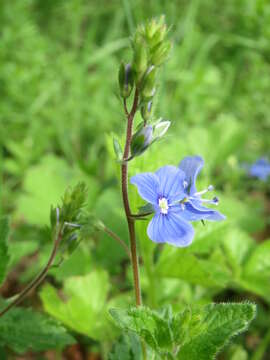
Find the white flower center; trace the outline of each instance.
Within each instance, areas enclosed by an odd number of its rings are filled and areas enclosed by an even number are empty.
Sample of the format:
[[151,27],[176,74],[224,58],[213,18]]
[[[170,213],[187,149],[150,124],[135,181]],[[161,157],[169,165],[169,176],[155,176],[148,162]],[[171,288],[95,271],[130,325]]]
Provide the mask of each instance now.
[[162,214],[166,214],[168,213],[169,205],[168,207],[168,202],[166,198],[160,198],[159,200],[159,204],[160,210]]

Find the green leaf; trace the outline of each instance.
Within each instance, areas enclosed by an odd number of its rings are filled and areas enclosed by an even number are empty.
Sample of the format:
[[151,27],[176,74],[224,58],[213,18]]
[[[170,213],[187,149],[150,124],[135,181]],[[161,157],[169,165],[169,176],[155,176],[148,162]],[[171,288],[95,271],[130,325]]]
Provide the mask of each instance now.
[[157,312],[145,307],[141,307],[139,308],[133,308],[129,310],[115,309],[110,309],[110,313],[113,318],[115,322],[119,327],[125,331],[130,330],[136,332],[139,336],[143,338],[146,343],[152,348],[157,351],[159,351],[162,349],[170,349],[173,341],[171,329],[169,325],[169,322],[165,319]]
[[[72,168],[65,160],[52,155],[48,155],[42,159],[40,163],[29,168],[26,174],[23,184],[23,191],[17,199],[17,206],[16,215],[19,219],[23,218],[29,223],[42,226],[48,223],[51,205],[59,202],[59,200],[63,195],[63,190],[78,183],[80,181],[85,181],[87,187],[91,189],[88,193],[88,202],[90,203],[95,200],[98,186],[95,180],[91,178],[89,179],[76,168]],[[46,192],[42,190],[46,188]]]
[[[104,271],[95,271],[88,275],[68,278],[64,283],[64,288],[61,297],[58,294],[56,289],[50,285],[46,285],[42,290],[40,294],[45,310],[64,324],[74,330],[97,340],[103,339],[108,337],[109,328],[106,313],[106,301],[109,289],[109,281],[107,273]],[[65,300],[63,302],[63,295]]]
[[240,282],[243,288],[256,293],[264,297],[264,299],[270,302],[270,285],[269,281],[270,271],[270,239],[261,244],[256,246],[244,263],[244,265]]
[[8,222],[7,218],[0,218],[0,285],[1,285],[5,277],[7,266],[9,262],[9,257],[8,253],[7,240],[9,229]]
[[119,340],[113,347],[112,351],[109,355],[109,360],[117,360],[121,359],[130,360],[140,360],[142,359],[141,348],[141,344],[139,339],[137,335],[131,332],[127,332],[129,333],[123,335]]
[[189,252],[189,249],[181,249],[170,247],[166,247],[163,251],[159,260],[156,270],[159,276],[174,278],[178,278],[194,284],[199,284],[208,287],[223,287],[230,281],[230,274],[228,270],[220,261],[216,261],[213,259],[206,260],[200,258]]
[[154,213],[154,209],[152,205],[153,204],[148,203],[147,204],[140,207],[139,206],[138,213],[138,214],[143,216],[144,214],[148,214],[146,215]]
[[[191,324],[188,330],[190,335],[188,340],[187,340],[182,344],[177,358],[180,360],[210,360],[215,358],[215,356],[232,337],[247,329],[249,324],[255,316],[256,309],[255,305],[246,303],[233,304],[227,303],[229,304],[211,304],[199,308],[192,312],[190,323]],[[194,327],[191,322],[197,319],[196,328],[196,332],[192,334]]]
[[223,238],[222,243],[223,249],[226,255],[226,258],[231,268],[236,276],[239,276],[242,270],[242,265],[249,255],[252,248],[255,247],[255,243],[253,239],[246,233],[237,228],[235,228],[228,232]]
[[265,241],[261,244],[257,246],[248,259],[245,264],[244,269],[244,274],[247,276],[251,275],[254,276],[258,276],[268,278],[270,277],[270,240],[266,240],[268,241]]
[[159,312],[151,310],[145,307],[133,308],[128,310],[120,309],[111,309],[110,313],[115,323],[124,331],[133,331],[138,335],[154,350],[156,354],[162,358],[175,358],[176,354],[178,360],[207,360],[214,359],[215,354],[223,347],[230,338],[247,329],[248,325],[255,315],[255,305],[246,303],[238,304],[211,304],[204,306],[189,308],[180,313],[173,315],[169,308]]
[[17,308],[11,310],[2,317],[0,319],[0,346],[6,346],[18,353],[23,353],[30,350],[39,352],[50,349],[60,349],[70,344],[75,343],[75,340],[67,333],[65,329],[54,320],[40,313],[34,312],[28,309]]
[[206,222],[205,225],[199,223],[195,224],[196,234],[195,238],[191,245],[188,247],[188,251],[192,253],[199,254],[208,254],[221,243],[225,235],[229,232],[230,226],[227,221],[222,221],[217,223],[211,222]]

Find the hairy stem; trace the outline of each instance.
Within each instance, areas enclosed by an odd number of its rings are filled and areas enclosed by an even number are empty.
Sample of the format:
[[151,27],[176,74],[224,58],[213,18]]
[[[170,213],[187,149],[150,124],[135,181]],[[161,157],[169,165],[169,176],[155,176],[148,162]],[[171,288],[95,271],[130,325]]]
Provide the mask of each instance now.
[[54,260],[60,243],[62,238],[62,229],[61,227],[54,242],[54,245],[46,266],[44,268],[37,277],[33,279],[19,295],[10,303],[2,310],[0,312],[0,317],[2,316],[6,313],[12,308],[20,303],[26,296],[30,291],[34,289],[43,281],[47,274]]
[[[129,203],[128,192],[128,162],[123,162],[121,169],[121,174],[122,196],[126,217],[128,225],[130,244],[131,258],[135,291],[136,305],[139,306],[141,305],[141,294],[139,274],[138,260],[136,244],[135,227],[135,223],[132,217],[131,211]],[[133,121],[135,114],[137,110],[139,93],[138,95],[138,89],[136,89],[133,104],[130,113],[128,113],[125,100],[124,105],[125,111],[127,115],[127,121],[126,140],[123,157],[123,161],[129,157],[132,134]]]

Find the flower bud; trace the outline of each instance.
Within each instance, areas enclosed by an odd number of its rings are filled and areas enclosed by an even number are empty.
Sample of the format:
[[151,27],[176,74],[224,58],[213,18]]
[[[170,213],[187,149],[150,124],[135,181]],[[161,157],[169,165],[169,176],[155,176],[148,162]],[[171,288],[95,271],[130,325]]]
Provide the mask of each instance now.
[[132,136],[131,145],[131,155],[132,157],[137,156],[141,154],[151,145],[153,138],[153,127],[150,125],[145,125],[147,126],[143,126]]
[[152,99],[154,95],[156,90],[155,86],[156,78],[156,70],[155,66],[152,66],[148,68],[147,72],[144,77],[142,82],[141,91],[141,95],[143,100],[145,101],[150,100]]
[[141,36],[137,42],[134,42],[134,47],[133,66],[132,64],[135,74],[135,79],[137,84],[140,82],[143,77],[146,70],[147,70],[148,58],[148,52],[147,47],[142,38]]
[[143,105],[142,104],[141,111],[141,115],[144,120],[147,121],[151,118],[152,112],[152,101],[149,101],[149,102]]
[[169,42],[165,42],[157,46],[156,47],[152,52],[151,62],[156,66],[161,66],[167,59],[172,46],[173,45]]
[[145,33],[149,44],[151,48],[151,49],[162,42],[164,40],[167,33],[167,27],[164,20],[164,16],[162,16],[158,19],[153,19],[148,22],[145,28]]
[[119,81],[120,95],[124,98],[128,98],[130,95],[133,87],[134,81],[131,65],[130,64],[124,65],[123,62],[120,66],[119,73]]
[[145,34],[148,40],[152,39],[154,35],[155,35],[159,28],[159,23],[158,25],[157,19],[153,18],[154,19],[149,20],[145,26]]

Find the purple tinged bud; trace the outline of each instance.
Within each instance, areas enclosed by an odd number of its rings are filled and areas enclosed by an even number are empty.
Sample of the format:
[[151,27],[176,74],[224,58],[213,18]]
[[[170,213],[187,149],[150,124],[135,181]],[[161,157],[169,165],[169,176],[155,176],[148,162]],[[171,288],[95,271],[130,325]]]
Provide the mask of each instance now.
[[141,115],[144,120],[144,121],[148,121],[151,117],[152,113],[152,101],[147,102],[149,103],[143,105],[141,108]]
[[120,93],[123,98],[128,98],[130,95],[133,88],[134,83],[134,79],[131,65],[130,64],[124,65],[123,62],[120,66],[119,73],[119,81]]
[[137,156],[143,153],[151,144],[153,140],[153,126],[151,125],[145,125],[140,128],[133,136],[131,142],[131,155],[132,157]]

